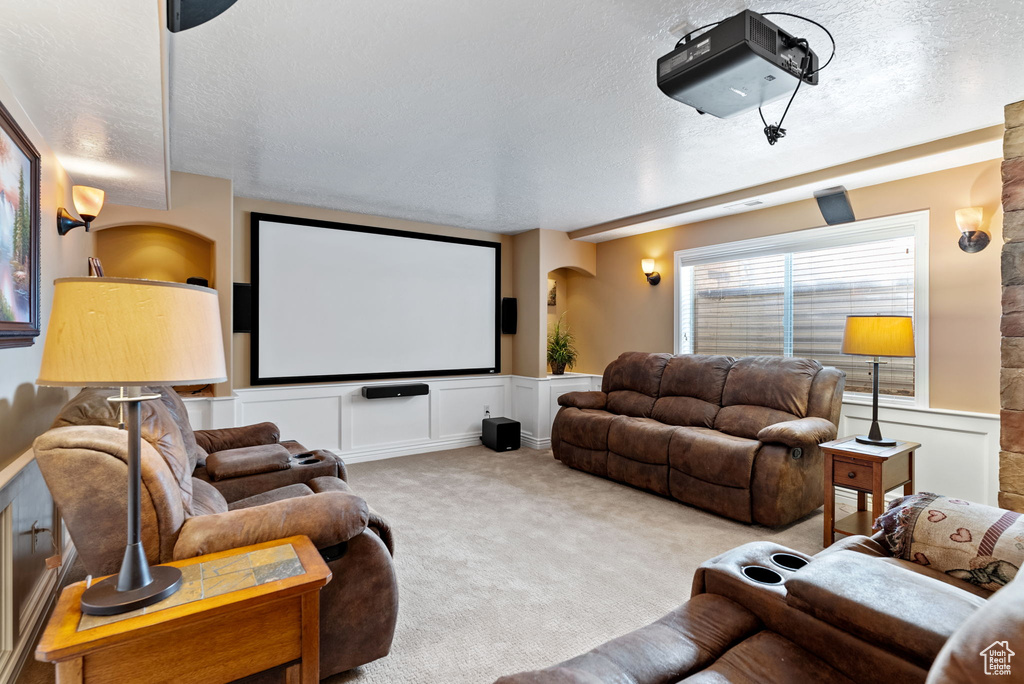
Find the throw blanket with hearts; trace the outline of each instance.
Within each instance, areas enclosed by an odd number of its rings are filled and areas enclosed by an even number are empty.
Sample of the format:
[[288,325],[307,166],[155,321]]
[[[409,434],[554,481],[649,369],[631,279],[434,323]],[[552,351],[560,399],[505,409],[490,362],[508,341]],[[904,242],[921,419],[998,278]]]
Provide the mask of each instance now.
[[895,557],[909,560],[992,591],[999,589],[1013,579],[1024,560],[1024,516],[1014,512],[930,493],[920,493],[894,500],[883,515],[874,522],[874,529],[883,531],[890,550]]

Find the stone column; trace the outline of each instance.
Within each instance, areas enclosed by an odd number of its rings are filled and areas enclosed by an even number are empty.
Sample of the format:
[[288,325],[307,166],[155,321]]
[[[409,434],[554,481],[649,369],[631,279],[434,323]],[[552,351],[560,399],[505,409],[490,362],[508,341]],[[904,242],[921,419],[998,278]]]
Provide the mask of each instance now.
[[999,481],[999,506],[1024,513],[1024,100],[1007,106],[1005,110],[1004,158],[1002,165],[1002,202],[1004,213],[1003,233],[1004,243],[1001,256],[1002,281],[1001,358],[1001,419]]

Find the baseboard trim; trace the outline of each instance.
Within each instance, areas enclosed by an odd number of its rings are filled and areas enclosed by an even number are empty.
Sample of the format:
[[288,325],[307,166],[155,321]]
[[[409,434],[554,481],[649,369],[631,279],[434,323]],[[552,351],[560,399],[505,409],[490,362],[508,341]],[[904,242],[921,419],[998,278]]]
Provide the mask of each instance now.
[[30,625],[30,628],[23,630],[22,635],[14,649],[11,660],[12,668],[4,673],[0,673],[0,681],[4,684],[12,684],[16,683],[27,660],[39,639],[46,621],[52,610],[64,582],[78,555],[76,548],[72,542],[63,555],[61,570],[38,582],[44,588],[38,592],[41,600],[37,600],[34,605],[27,606],[21,617],[23,625]]
[[536,438],[531,435],[525,435],[521,435],[521,441],[523,445],[533,449],[542,450],[547,449],[551,447],[551,442],[550,438],[544,438],[540,439]]
[[444,439],[365,449],[356,449],[343,451],[335,449],[330,451],[338,456],[347,464],[351,464],[399,457],[444,450],[462,448],[481,444],[479,435],[470,435]]
[[[330,450],[347,464],[352,464],[400,457],[438,451],[476,446],[481,444],[479,435],[467,435],[458,437],[405,444],[379,448],[351,450],[345,451],[334,449]],[[521,438],[522,445],[533,449],[542,450],[550,448],[551,444],[550,439],[537,439],[530,435],[523,434]]]

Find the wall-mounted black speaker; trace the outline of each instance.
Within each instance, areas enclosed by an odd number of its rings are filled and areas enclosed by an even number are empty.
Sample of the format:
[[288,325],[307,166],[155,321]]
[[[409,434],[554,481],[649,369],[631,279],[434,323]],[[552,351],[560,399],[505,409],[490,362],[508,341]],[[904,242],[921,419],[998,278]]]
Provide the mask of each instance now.
[[237,0],[168,0],[167,5],[168,16],[167,21],[168,29],[172,32],[179,32],[195,27],[213,19],[232,6]]
[[406,384],[378,385],[364,386],[361,389],[361,393],[364,398],[371,399],[392,398],[414,396],[420,396],[429,394],[429,385],[425,383],[408,383]]
[[252,312],[251,285],[247,283],[233,283],[233,332],[240,333],[250,333],[252,326]]
[[192,285],[196,285],[205,287],[209,287],[209,283],[208,279],[199,277],[190,277],[186,279],[186,283]]
[[501,334],[516,334],[517,330],[517,298],[502,298],[501,307]]
[[823,217],[828,225],[832,225],[851,222],[856,220],[846,189],[842,186],[838,186],[817,191],[814,194]]

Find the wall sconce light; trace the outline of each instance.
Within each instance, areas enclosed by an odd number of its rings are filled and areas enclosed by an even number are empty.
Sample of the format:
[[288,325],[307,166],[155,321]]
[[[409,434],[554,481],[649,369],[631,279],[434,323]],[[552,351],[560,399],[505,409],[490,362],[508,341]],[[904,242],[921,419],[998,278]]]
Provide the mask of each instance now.
[[650,258],[642,259],[642,269],[647,279],[647,282],[652,286],[660,283],[661,277],[659,273],[655,271],[655,260]]
[[962,234],[959,240],[959,245],[962,250],[968,253],[975,253],[984,249],[990,243],[990,235],[982,229],[983,217],[983,207],[972,207],[959,209],[955,213],[956,223]]
[[57,216],[57,228],[59,235],[63,236],[75,227],[84,226],[88,233],[91,222],[97,217],[103,206],[105,195],[104,191],[96,188],[76,185],[73,189],[73,200],[76,210],[82,220],[77,220],[63,207],[59,208]]

